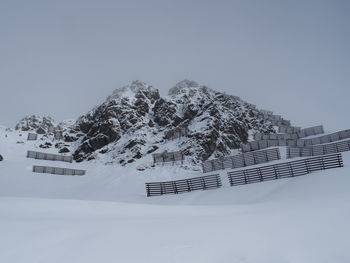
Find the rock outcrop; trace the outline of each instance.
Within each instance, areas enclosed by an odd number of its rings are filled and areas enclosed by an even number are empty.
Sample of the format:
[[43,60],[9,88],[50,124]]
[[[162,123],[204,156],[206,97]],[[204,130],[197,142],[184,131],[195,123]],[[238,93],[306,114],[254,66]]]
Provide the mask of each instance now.
[[46,134],[54,131],[55,127],[55,122],[52,118],[48,116],[29,115],[20,120],[19,122],[15,127],[16,130],[27,131],[33,131],[39,134]]
[[[115,90],[111,96],[103,103],[78,119],[73,130],[82,137],[77,141],[77,147],[74,156],[77,161],[94,159],[103,155],[111,162],[118,162],[124,165],[135,161],[157,150],[182,151],[186,154],[189,162],[195,164],[214,156],[218,157],[230,154],[240,147],[240,143],[248,141],[249,134],[260,132],[275,132],[272,124],[264,119],[262,113],[253,106],[237,97],[218,92],[201,85],[193,81],[183,80],[169,91],[169,96],[162,98],[156,88],[139,81],[134,81],[128,86]],[[166,134],[180,127],[186,127],[186,136],[180,139],[175,143],[166,139]]]

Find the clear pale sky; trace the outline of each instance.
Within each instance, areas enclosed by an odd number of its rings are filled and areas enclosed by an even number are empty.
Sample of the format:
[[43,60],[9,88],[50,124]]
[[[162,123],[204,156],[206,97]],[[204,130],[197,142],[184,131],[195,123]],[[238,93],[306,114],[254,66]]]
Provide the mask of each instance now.
[[186,78],[194,80],[216,90],[239,96],[249,102],[283,115],[297,125],[307,126],[322,124],[329,130],[350,128],[349,108],[350,100],[350,1],[299,1],[295,0],[287,1],[193,1],[153,1],[76,1],[72,0],[48,1],[0,1],[0,125],[12,126],[26,114],[46,114],[58,120],[77,117],[104,100],[113,90],[137,79],[147,82],[160,90],[163,95],[179,81]]

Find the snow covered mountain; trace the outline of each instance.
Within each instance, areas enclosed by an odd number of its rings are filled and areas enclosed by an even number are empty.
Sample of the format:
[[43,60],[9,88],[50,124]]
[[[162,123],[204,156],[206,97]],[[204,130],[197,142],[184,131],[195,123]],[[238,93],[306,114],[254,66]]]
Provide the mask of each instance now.
[[[183,151],[189,163],[195,164],[212,156],[218,157],[230,154],[235,149],[239,148],[240,143],[247,141],[250,133],[259,132],[274,132],[273,126],[262,118],[262,114],[250,104],[243,101],[237,97],[224,94],[200,85],[193,81],[183,80],[169,91],[169,96],[162,98],[158,90],[140,81],[134,81],[130,85],[114,91],[104,103],[79,118],[76,124],[76,129],[84,135],[75,152],[75,159],[78,161],[98,158],[100,154],[108,154],[110,161],[116,161],[124,165],[135,161],[148,154],[158,151]],[[187,136],[175,141],[167,140],[166,134],[180,127],[185,127],[188,131]]]
[[[140,81],[133,81],[130,85],[117,89],[101,104],[82,116],[74,123],[62,123],[56,127],[63,131],[64,142],[69,145],[76,161],[99,159],[109,163],[117,163],[124,165],[135,162],[155,152],[172,151],[182,151],[186,157],[186,163],[191,166],[195,165],[211,157],[218,157],[228,155],[237,152],[240,144],[248,141],[251,134],[258,132],[275,132],[274,128],[271,122],[265,119],[262,112],[253,105],[242,100],[238,97],[218,92],[193,81],[183,80],[169,90],[168,96],[162,97],[157,89]],[[27,125],[28,121],[24,119],[17,125],[18,129],[28,128],[34,130],[41,125],[36,125],[37,121],[31,121],[32,125]],[[178,129],[186,129],[186,136],[171,141],[169,134]]]

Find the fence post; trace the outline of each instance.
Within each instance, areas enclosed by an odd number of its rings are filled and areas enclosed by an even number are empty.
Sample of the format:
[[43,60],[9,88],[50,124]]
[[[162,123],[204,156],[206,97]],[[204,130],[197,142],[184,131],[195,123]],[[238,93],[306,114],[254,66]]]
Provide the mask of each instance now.
[[245,180],[245,184],[247,184],[247,178],[245,170],[243,170],[244,180]]
[[258,168],[258,171],[260,176],[260,180],[262,183],[263,179],[262,173],[260,168]]
[[275,174],[275,178],[278,179],[278,175],[277,172],[276,167],[277,166],[273,165],[274,172]]
[[339,167],[343,167],[342,161],[341,158],[341,154],[338,154],[337,157],[339,165]]
[[188,192],[192,191],[191,190],[190,184],[190,180],[186,180],[187,185],[188,189]]
[[202,165],[203,174],[204,173],[206,173],[205,167],[204,163],[205,165],[205,162],[202,162],[201,166]]
[[321,169],[324,170],[325,170],[325,165],[323,157],[320,157],[321,165]]
[[257,163],[255,155],[255,152],[252,152],[252,153],[254,164],[258,164]]
[[221,183],[220,182],[220,177],[221,176],[217,175],[216,176],[217,187],[220,187]]
[[245,154],[242,154],[243,166],[244,167],[248,166],[246,165]]
[[173,180],[172,184],[175,194],[178,194],[178,190],[177,189],[176,184]]
[[163,183],[160,183],[161,193],[161,195],[164,195]]
[[306,168],[307,174],[311,173],[310,172],[308,164],[307,159],[305,160],[304,161]]
[[149,197],[150,196],[150,192],[149,185],[150,184],[146,183],[146,187],[147,197]]
[[290,162],[288,163],[291,174],[291,177],[294,177],[294,173]]
[[231,156],[231,160],[232,164],[231,169],[234,169],[235,168],[234,161],[234,156]]
[[203,190],[206,190],[206,186],[204,178],[202,177],[201,179],[203,187]]

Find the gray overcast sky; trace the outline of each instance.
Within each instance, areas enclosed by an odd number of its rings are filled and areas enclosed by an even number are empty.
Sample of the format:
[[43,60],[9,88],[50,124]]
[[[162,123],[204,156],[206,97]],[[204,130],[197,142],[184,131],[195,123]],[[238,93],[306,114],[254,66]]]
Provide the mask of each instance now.
[[77,117],[104,100],[113,90],[137,79],[147,82],[160,90],[162,94],[179,81],[186,78],[195,80],[214,89],[238,96],[263,108],[269,109],[290,119],[297,125],[307,126],[322,123],[329,129],[350,128],[349,108],[350,80],[350,1],[331,0],[327,1],[218,1],[195,0],[159,1],[86,1],[63,0],[57,1],[8,1],[0,0],[0,124],[12,126],[26,114],[47,114],[58,120]]

